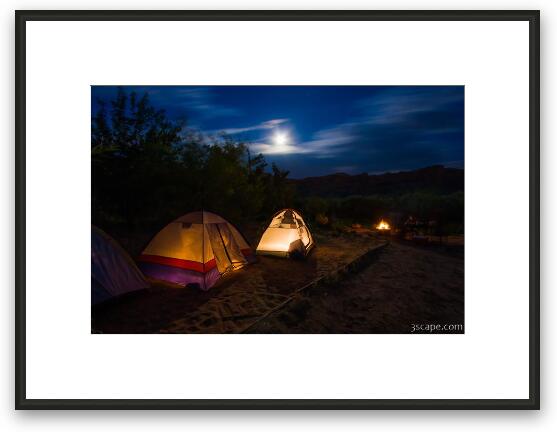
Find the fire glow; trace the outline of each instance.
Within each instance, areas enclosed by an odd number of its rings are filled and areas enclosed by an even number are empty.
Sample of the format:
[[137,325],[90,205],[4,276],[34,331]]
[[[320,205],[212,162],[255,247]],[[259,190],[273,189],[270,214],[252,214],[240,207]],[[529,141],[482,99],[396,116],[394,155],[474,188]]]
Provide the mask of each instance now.
[[387,221],[381,220],[377,226],[376,224],[376,229],[381,230],[390,230],[390,225],[386,222]]

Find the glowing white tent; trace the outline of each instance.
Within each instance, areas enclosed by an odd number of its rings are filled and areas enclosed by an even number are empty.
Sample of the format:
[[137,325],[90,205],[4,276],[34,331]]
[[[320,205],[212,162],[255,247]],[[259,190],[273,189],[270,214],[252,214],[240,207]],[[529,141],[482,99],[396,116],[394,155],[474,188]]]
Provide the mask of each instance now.
[[273,255],[285,257],[300,256],[306,256],[314,245],[313,239],[307,226],[299,213],[291,209],[284,209],[275,214],[269,226],[264,233],[256,249],[256,253],[260,255]]

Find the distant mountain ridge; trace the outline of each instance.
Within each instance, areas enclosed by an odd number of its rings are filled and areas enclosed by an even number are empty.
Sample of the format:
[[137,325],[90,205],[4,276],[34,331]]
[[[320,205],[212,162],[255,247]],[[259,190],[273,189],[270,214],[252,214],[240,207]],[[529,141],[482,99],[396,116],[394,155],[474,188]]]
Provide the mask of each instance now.
[[370,175],[366,173],[355,175],[340,173],[317,177],[310,177],[302,179],[290,179],[291,184],[295,185],[297,192],[303,196],[336,197],[341,197],[353,195],[377,195],[407,193],[422,190],[445,194],[464,190],[464,169],[448,168],[440,165],[436,165],[416,170]]

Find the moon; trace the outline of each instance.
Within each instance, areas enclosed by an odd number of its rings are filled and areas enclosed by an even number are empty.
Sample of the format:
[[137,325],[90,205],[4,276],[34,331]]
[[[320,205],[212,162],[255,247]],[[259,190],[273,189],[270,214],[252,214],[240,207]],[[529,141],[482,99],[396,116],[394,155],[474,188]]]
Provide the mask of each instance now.
[[273,143],[278,147],[283,147],[287,146],[289,142],[289,138],[288,135],[284,132],[276,132],[273,137]]

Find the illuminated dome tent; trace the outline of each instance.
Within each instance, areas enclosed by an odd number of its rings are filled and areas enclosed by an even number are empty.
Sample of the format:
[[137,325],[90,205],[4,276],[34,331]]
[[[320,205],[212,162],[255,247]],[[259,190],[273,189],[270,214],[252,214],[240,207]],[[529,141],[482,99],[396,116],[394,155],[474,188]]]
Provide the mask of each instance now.
[[197,211],[185,215],[172,222],[162,229],[150,242],[139,257],[141,271],[149,277],[181,285],[198,285],[200,289],[207,290],[213,286],[220,277],[225,273],[236,270],[253,261],[255,257],[248,243],[236,228],[220,216],[206,211]]
[[264,233],[256,249],[256,254],[267,255],[273,255],[287,257],[298,255],[306,256],[314,245],[314,241],[308,228],[299,213],[291,209],[284,209],[275,214],[269,226]]
[[98,228],[92,226],[91,233],[91,299],[93,305],[118,295],[137,290],[145,289],[150,286],[132,259],[117,242],[104,232]]

